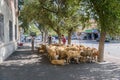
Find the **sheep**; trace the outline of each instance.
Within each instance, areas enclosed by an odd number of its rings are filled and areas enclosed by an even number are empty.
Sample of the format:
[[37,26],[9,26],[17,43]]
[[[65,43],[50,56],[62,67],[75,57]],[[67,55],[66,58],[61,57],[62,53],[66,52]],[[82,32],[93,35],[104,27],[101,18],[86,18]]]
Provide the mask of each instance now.
[[67,57],[67,63],[70,63],[70,61],[72,58],[76,60],[76,63],[79,63],[79,58],[81,57],[80,52],[81,51],[76,51],[70,50],[66,53]]
[[62,59],[60,60],[53,60],[50,62],[54,65],[65,65],[66,60]]
[[86,47],[82,45],[66,45],[68,46],[56,44],[52,44],[48,46],[46,46],[47,53],[48,51],[48,56],[52,64],[63,64],[61,62],[59,63],[60,60],[66,60],[66,63],[70,63],[70,60],[73,59],[77,62],[75,63],[79,63],[79,60],[81,63],[81,61],[85,62],[88,61],[92,62],[93,60],[97,61],[97,58],[99,54],[98,50],[95,48]]
[[56,46],[49,46],[51,47],[47,47],[48,56],[50,60],[50,61],[56,59],[57,56],[56,51]]
[[72,45],[74,44],[70,45],[67,45],[66,50],[69,51],[69,50],[78,51],[80,49],[78,45]]
[[38,52],[41,53],[45,53],[46,51],[46,45],[43,44],[42,43],[38,49]]
[[50,44],[53,46],[64,46],[64,44],[59,44],[55,43],[57,44]]
[[88,61],[92,62],[92,53],[93,55],[92,50],[90,47],[86,47],[88,48],[83,48],[83,51],[81,51],[81,56],[82,56],[80,60],[80,61],[84,62]]
[[99,51],[95,48],[92,48],[92,54],[93,52],[92,57],[92,59],[96,61],[98,60]]
[[66,52],[68,51],[65,50],[65,46],[61,47],[57,47],[56,50],[56,54],[59,55],[59,59],[66,59]]

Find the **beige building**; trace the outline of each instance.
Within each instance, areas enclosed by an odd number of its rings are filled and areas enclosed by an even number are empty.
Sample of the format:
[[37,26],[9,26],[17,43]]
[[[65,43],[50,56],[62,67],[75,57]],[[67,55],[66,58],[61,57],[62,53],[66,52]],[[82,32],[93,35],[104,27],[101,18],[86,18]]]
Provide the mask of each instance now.
[[0,62],[4,61],[7,57],[13,53],[17,48],[17,47],[18,33],[17,35],[18,31],[18,1],[16,0],[0,0]]
[[94,19],[90,19],[92,20],[89,20],[89,25],[84,28],[86,29],[82,29],[82,26],[80,27],[79,28],[77,31],[78,38],[88,40],[95,40],[99,38],[100,36],[99,30],[97,28],[97,24]]

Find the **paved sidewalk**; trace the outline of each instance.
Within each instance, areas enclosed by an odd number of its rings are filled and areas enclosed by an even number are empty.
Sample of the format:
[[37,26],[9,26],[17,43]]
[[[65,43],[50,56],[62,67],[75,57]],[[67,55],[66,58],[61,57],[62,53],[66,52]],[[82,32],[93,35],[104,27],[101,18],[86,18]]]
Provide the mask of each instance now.
[[47,57],[45,55],[41,55],[36,53],[31,53],[30,46],[29,48],[26,44],[24,47],[22,47],[12,54],[6,61],[1,64],[0,65],[0,80],[120,80],[120,64],[116,64],[116,61],[110,62],[110,56],[108,56],[105,58],[107,61],[108,62],[100,63],[89,63],[71,64],[63,66],[57,66],[50,64]]
[[106,54],[105,57],[105,61],[110,62],[108,63],[113,63],[119,65],[120,65],[120,58]]

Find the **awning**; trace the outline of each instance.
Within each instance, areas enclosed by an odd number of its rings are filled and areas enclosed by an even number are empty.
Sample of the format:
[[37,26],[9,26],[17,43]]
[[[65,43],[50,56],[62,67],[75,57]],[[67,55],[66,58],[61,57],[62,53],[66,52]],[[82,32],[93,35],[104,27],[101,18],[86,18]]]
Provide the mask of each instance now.
[[96,29],[89,29],[84,31],[86,32],[84,33],[98,33],[98,30]]
[[92,33],[93,30],[85,30],[86,33]]

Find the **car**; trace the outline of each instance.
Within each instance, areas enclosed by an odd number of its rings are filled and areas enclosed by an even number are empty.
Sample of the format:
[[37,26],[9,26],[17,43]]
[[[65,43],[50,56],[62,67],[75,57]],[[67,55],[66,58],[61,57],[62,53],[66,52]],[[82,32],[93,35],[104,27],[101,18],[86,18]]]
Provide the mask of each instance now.
[[74,36],[73,37],[72,35],[71,40],[76,40],[78,38]]
[[[110,39],[109,38],[105,38],[105,42],[110,42]],[[97,41],[98,43],[100,39],[101,38],[99,38],[95,40]]]
[[36,42],[40,42],[43,41],[39,38],[35,38],[34,42],[35,41]]
[[52,43],[56,43],[56,38],[54,37],[52,37]]

